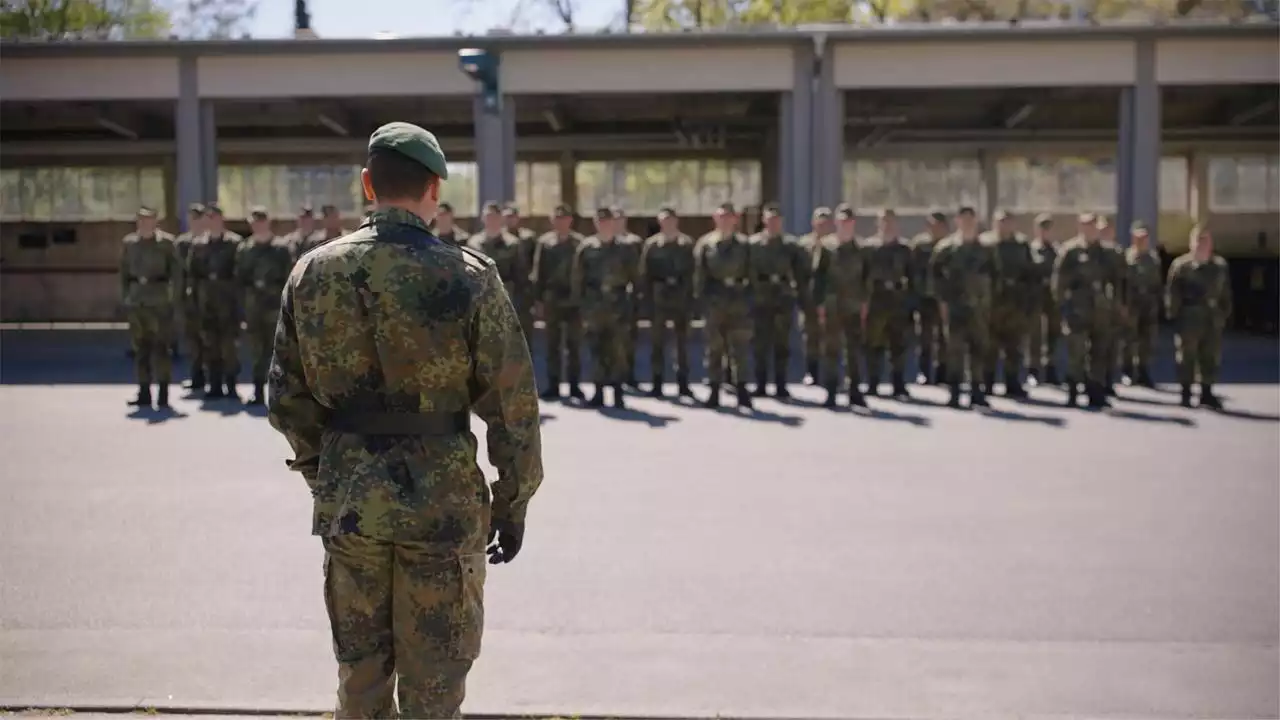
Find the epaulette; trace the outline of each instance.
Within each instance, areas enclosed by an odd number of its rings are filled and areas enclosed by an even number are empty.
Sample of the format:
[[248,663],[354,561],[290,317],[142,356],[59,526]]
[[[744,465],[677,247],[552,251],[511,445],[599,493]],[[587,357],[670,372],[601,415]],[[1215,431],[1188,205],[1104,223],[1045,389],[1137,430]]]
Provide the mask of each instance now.
[[458,249],[462,251],[464,257],[469,259],[482,268],[495,267],[494,261],[483,253],[467,245],[457,245]]

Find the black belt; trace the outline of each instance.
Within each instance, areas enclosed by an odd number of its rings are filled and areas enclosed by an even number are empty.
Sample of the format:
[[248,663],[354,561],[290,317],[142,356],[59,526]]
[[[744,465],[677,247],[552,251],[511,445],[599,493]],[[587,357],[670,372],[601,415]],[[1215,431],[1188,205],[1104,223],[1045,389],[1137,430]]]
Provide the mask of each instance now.
[[360,435],[434,435],[441,436],[461,434],[470,430],[470,411],[439,412],[359,412],[331,413],[327,423],[327,429],[336,432]]
[[140,276],[130,277],[130,282],[144,285],[153,282],[169,282],[169,276],[161,276],[152,278]]

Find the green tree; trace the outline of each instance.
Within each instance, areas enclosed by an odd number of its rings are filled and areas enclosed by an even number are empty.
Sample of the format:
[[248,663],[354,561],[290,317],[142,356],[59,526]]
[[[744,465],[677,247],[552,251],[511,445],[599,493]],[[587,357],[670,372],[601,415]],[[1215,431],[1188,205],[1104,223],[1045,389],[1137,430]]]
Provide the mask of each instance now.
[[165,9],[150,0],[0,0],[0,37],[7,39],[62,39],[66,38],[107,39],[151,38],[164,36],[169,30],[169,17]]
[[256,12],[257,0],[174,0],[172,14],[172,23],[175,34],[185,39],[227,39],[248,36],[247,26]]

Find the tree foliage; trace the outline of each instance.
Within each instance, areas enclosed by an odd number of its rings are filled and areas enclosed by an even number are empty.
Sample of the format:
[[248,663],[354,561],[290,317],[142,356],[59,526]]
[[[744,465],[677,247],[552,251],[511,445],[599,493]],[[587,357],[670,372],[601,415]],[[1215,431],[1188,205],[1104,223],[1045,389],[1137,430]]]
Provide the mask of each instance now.
[[171,11],[173,32],[180,37],[187,39],[227,39],[239,37],[247,37],[247,27],[256,12],[257,0],[175,0]]
[[167,34],[169,27],[169,16],[166,10],[151,0],[0,0],[0,37],[7,39],[117,39],[159,37]]

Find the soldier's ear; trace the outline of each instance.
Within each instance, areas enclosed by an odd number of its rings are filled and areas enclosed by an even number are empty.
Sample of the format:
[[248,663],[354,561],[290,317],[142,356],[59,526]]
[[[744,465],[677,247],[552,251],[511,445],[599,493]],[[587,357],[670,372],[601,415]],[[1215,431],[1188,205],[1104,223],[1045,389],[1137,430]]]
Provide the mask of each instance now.
[[372,202],[376,200],[371,182],[371,177],[368,168],[363,168],[361,172],[361,182],[364,195],[367,201]]

